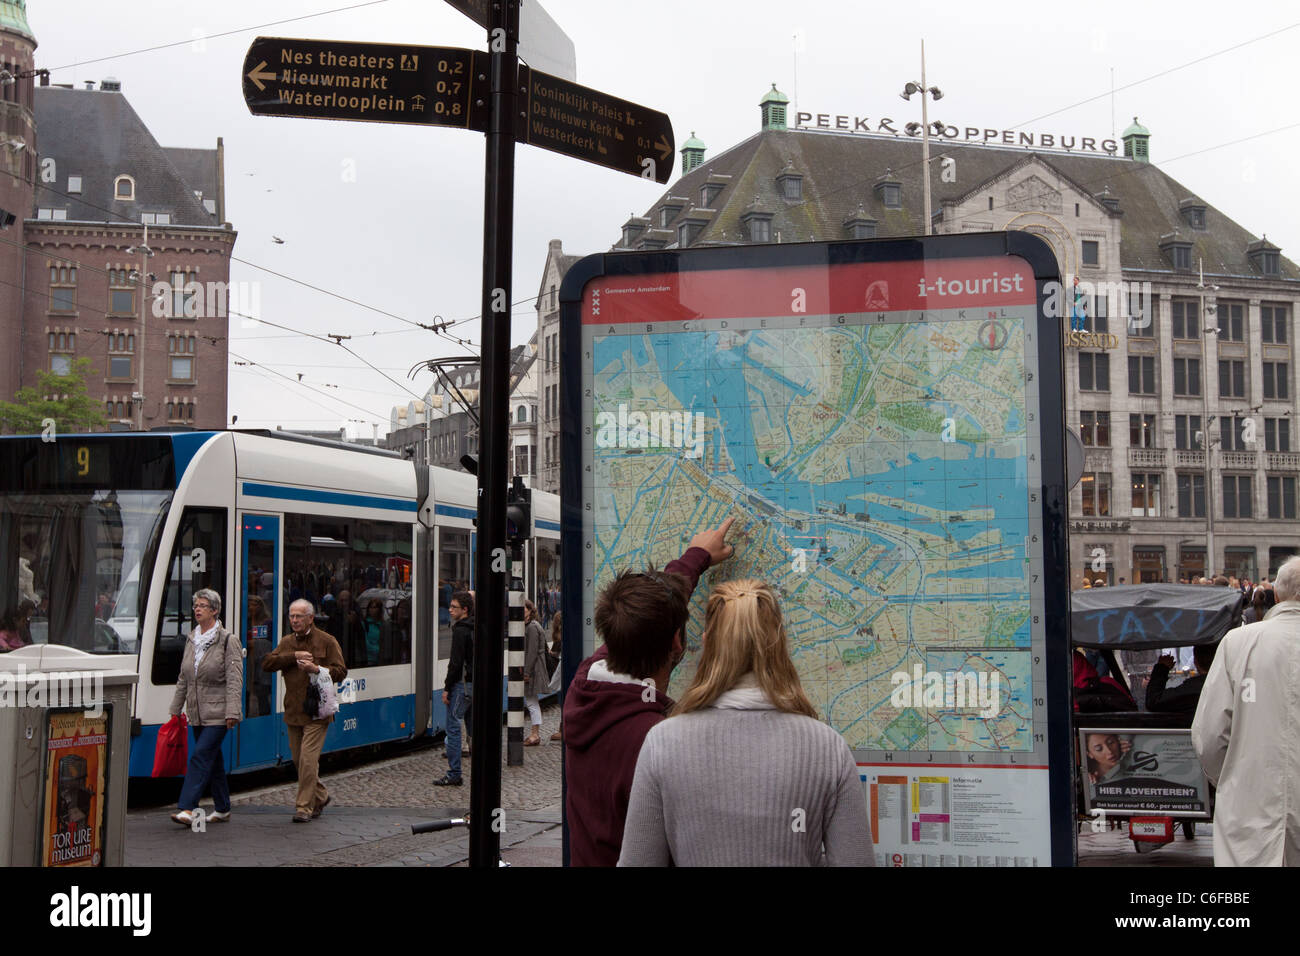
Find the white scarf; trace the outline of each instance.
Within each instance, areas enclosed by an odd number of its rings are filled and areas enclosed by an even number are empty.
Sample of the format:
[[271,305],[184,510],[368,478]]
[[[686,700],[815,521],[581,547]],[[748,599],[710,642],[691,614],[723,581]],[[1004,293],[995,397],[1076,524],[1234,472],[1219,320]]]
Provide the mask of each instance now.
[[195,630],[192,635],[192,639],[195,649],[195,673],[197,677],[198,668],[204,654],[215,641],[219,630],[219,622],[214,620],[213,624],[205,631]]
[[748,672],[739,679],[733,687],[719,695],[710,706],[716,709],[753,710],[776,709],[761,687],[754,672]]

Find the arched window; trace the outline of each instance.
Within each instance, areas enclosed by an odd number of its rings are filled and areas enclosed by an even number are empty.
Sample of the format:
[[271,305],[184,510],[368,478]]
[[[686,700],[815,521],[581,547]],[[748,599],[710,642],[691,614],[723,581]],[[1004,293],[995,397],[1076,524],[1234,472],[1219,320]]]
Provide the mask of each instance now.
[[523,405],[519,405],[517,411],[517,422],[522,423],[527,421],[527,408]]
[[175,412],[173,403],[169,401],[166,406],[167,410],[167,417],[169,420],[175,418]]
[[114,189],[114,195],[115,199],[125,201],[134,201],[135,197],[135,181],[130,175],[123,174],[116,177]]

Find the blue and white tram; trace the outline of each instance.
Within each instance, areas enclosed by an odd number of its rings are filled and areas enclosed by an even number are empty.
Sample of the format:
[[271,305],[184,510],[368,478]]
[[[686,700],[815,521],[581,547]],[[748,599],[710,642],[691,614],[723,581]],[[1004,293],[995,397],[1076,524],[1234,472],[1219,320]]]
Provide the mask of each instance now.
[[[300,597],[313,602],[317,624],[339,640],[350,674],[340,687],[341,711],[327,733],[326,752],[441,731],[444,717],[440,691],[451,642],[446,607],[452,592],[473,582],[475,478],[439,468],[418,469],[394,453],[274,432],[177,432],[63,436],[52,442],[30,437],[0,438],[0,614],[28,599],[35,605],[30,641],[68,645],[136,670],[130,774],[150,776],[158,728],[167,720],[196,590],[208,586],[223,596],[222,622],[238,633],[245,650],[244,719],[224,743],[226,766],[235,773],[290,761],[280,674],[261,671],[260,660],[288,632],[287,605]],[[528,590],[540,607],[558,587],[558,499],[535,491],[535,536],[528,548]]]

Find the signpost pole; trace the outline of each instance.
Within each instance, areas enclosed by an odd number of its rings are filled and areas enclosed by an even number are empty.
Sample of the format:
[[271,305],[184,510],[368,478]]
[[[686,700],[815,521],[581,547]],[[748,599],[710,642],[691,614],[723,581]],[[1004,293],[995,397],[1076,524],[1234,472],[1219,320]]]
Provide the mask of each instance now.
[[475,553],[476,611],[474,659],[475,699],[472,709],[474,765],[471,781],[469,864],[474,867],[498,867],[501,826],[501,727],[507,573],[506,546],[507,437],[508,427],[512,229],[519,0],[492,3],[487,32],[490,55],[489,119],[486,136],[484,236],[481,345],[482,363],[478,480],[479,516]]

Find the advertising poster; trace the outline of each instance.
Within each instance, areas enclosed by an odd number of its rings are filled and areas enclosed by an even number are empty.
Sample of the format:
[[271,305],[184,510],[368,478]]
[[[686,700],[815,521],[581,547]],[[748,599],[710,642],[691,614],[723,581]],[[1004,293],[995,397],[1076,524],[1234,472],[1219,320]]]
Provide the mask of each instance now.
[[[586,280],[579,311],[581,498],[581,549],[583,656],[595,650],[594,597],[616,572],[674,560],[694,532],[731,518],[735,557],[703,577],[692,602],[685,654],[668,691],[676,699],[693,679],[710,582],[753,576],[776,590],[801,685],[823,719],[845,738],[857,758],[878,855],[902,865],[1046,865],[1067,862],[1053,842],[1049,749],[1069,777],[1068,688],[1061,732],[1049,732],[1048,657],[1049,601],[1065,602],[1045,542],[1065,539],[1058,513],[1045,509],[1044,490],[1058,481],[1063,442],[1059,325],[1041,321],[1036,267],[1025,257],[991,254],[1001,235],[926,239],[941,255],[888,253],[880,244],[849,243],[602,258],[605,271]],[[731,257],[753,267],[708,268]]]
[[1190,730],[1171,729],[1154,731],[1147,729],[1079,728],[1078,733],[1081,759],[1080,776],[1084,786],[1086,812],[1098,810],[1147,814],[1155,813],[1193,818],[1210,818],[1209,786],[1193,747]]
[[42,849],[42,866],[96,866],[101,865],[111,710],[106,707],[98,717],[81,710],[51,710],[48,714]]

